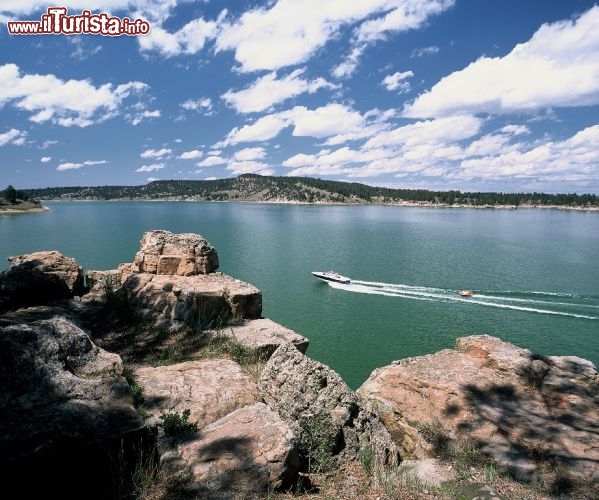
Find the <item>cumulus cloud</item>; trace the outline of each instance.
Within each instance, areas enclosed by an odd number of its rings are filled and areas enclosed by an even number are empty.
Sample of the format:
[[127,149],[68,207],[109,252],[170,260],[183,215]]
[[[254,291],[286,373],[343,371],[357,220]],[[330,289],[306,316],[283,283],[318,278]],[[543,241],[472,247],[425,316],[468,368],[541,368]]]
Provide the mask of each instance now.
[[183,160],[196,159],[202,157],[203,153],[202,151],[196,150],[190,150],[192,151],[187,151],[181,154],[178,158]]
[[217,155],[215,156],[209,156],[207,157],[203,160],[195,164],[196,166],[201,167],[208,167],[226,164],[227,160]]
[[13,103],[17,108],[31,113],[30,120],[37,123],[51,122],[65,127],[74,126],[84,127],[107,120],[118,115],[125,99],[133,94],[140,94],[149,87],[144,83],[135,81],[115,86],[106,84],[96,87],[87,80],[73,80],[64,81],[51,74],[44,75],[34,74],[21,75],[19,68],[16,64],[6,64],[0,67],[0,106],[6,103]]
[[400,0],[388,2],[383,10],[384,14],[367,20],[360,25],[355,30],[352,50],[345,60],[333,69],[333,75],[340,78],[351,76],[357,68],[361,57],[371,43],[385,38],[390,33],[397,33],[421,28],[430,17],[441,13],[453,6],[456,0],[431,0],[427,1],[417,0]]
[[141,158],[169,158],[172,153],[172,149],[166,148],[159,149],[161,150],[148,149],[139,154]]
[[105,160],[88,160],[80,163],[68,162],[59,164],[56,170],[58,171],[75,170],[87,166],[101,165],[109,163]]
[[8,144],[19,145],[23,145],[26,140],[27,133],[28,132],[13,128],[3,133],[0,133],[0,147]]
[[189,99],[180,104],[183,109],[191,111],[196,111],[207,115],[211,113],[213,107],[212,102],[210,98],[201,98],[199,99]]
[[47,163],[51,161],[52,159],[52,157],[48,156],[43,156],[45,157],[41,157],[40,160],[41,163]]
[[575,19],[561,21],[541,26],[529,41],[518,45],[504,57],[482,57],[465,68],[443,78],[427,92],[421,95],[404,109],[404,116],[420,118],[444,116],[454,113],[489,113],[534,112],[549,107],[569,107],[594,105],[599,104],[599,6],[595,6]]
[[292,135],[296,137],[313,137],[319,139],[330,138],[334,143],[363,138],[381,129],[380,125],[373,126],[369,124],[369,117],[376,116],[379,121],[384,121],[390,115],[377,112],[368,112],[363,115],[347,106],[337,103],[332,103],[313,109],[309,109],[303,106],[296,106],[291,109],[261,117],[253,123],[231,130],[224,141],[215,147],[234,145],[243,142],[254,142],[267,141],[275,137],[284,129],[288,127],[292,127]]
[[137,172],[151,172],[160,170],[166,167],[164,163],[152,163],[154,164],[144,165],[140,166],[136,171]]
[[264,148],[260,147],[256,147],[252,148],[246,148],[235,152],[233,156],[234,160],[239,161],[250,161],[259,160],[265,158],[266,152]]
[[411,89],[410,83],[406,80],[414,76],[413,72],[409,70],[404,72],[397,72],[393,74],[387,76],[383,79],[382,84],[390,91],[395,91],[397,90],[399,94],[405,93],[410,91]]
[[140,48],[144,51],[157,51],[166,57],[170,57],[182,54],[194,54],[200,51],[204,46],[207,40],[213,38],[217,32],[217,23],[213,21],[206,21],[200,17],[189,22],[176,32],[172,33],[168,32],[160,26],[153,26],[147,35],[137,37]]
[[235,92],[230,90],[221,96],[229,106],[233,107],[238,113],[247,113],[264,111],[289,98],[305,93],[313,94],[322,88],[334,89],[338,88],[321,77],[310,81],[301,77],[306,68],[298,69],[279,79],[276,72],[269,73],[259,78],[251,85],[243,90]]
[[430,15],[440,12],[453,4],[453,0],[362,0],[354,2],[343,2],[336,0],[280,0],[266,8],[257,8],[244,13],[239,19],[232,22],[223,22],[222,28],[216,39],[216,51],[233,50],[241,71],[248,72],[259,70],[274,70],[307,61],[314,53],[336,35],[342,26],[360,24],[356,29],[355,39],[357,44],[368,43],[381,38],[388,32],[395,32],[416,28],[422,25]]

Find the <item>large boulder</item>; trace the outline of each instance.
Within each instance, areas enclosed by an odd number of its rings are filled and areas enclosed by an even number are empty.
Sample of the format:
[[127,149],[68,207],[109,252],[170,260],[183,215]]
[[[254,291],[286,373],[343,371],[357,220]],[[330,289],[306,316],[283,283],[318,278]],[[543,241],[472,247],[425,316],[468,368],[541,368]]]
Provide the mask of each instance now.
[[189,420],[196,423],[200,429],[237,409],[257,402],[259,398],[257,386],[236,362],[225,359],[209,359],[156,367],[140,366],[135,371],[135,380],[142,389],[144,405],[149,413],[148,424],[159,424],[160,414],[175,413],[181,414],[186,410],[190,411]]
[[236,498],[241,494],[245,499],[249,493],[266,493],[290,487],[298,476],[299,462],[294,434],[287,424],[276,413],[263,403],[256,403],[237,410],[204,428],[196,439],[185,439],[177,444],[179,459],[166,464],[175,470],[186,469],[190,472],[189,491],[195,493],[195,498]]
[[84,294],[85,290],[82,269],[74,259],[67,257],[56,251],[41,251],[7,258],[12,265],[9,269],[0,273],[0,313],[7,310],[16,308],[42,304],[51,300],[70,298]]
[[127,275],[121,290],[133,309],[145,319],[154,322],[157,326],[176,331],[186,327],[200,331],[223,325],[230,319],[246,318],[251,319],[259,318],[262,312],[262,294],[256,287],[221,273],[215,273],[208,275],[184,276],[168,275],[153,275],[146,272]]
[[157,274],[188,276],[199,274],[208,274],[218,270],[219,264],[216,249],[204,238],[197,234],[190,233],[174,234],[168,231],[160,230],[154,230],[145,233],[142,238],[140,251],[136,254],[134,262],[138,272]]
[[[599,454],[597,424],[599,417],[599,377],[593,364],[587,360],[571,357],[538,356],[527,350],[487,335],[459,338],[454,349],[443,350],[435,354],[405,359],[374,371],[357,392],[388,411],[394,418],[394,426],[439,428],[452,440],[468,441],[511,471],[516,478],[526,481],[539,481],[546,485],[556,481],[563,486],[567,482],[588,481],[599,487]],[[420,447],[414,454],[418,456],[435,450]]]
[[[327,366],[304,355],[290,343],[285,343],[276,350],[263,369],[258,385],[263,399],[286,420],[298,437],[301,456],[308,462],[315,458],[321,462],[327,462],[330,456],[334,461],[355,460],[364,454],[371,454],[382,464],[396,465],[400,458],[396,446],[388,432],[374,413],[369,409],[368,404],[353,392],[337,373]],[[327,469],[328,464],[317,464],[317,468]]]
[[245,346],[257,350],[267,358],[270,357],[279,346],[285,343],[292,343],[301,353],[305,353],[309,344],[309,340],[305,337],[267,318],[260,318],[241,321],[223,328],[220,334],[233,339]]
[[14,485],[20,495],[60,493],[61,498],[105,498],[117,494],[118,486],[106,477],[126,481],[124,476],[133,464],[127,461],[144,447],[155,450],[155,444],[134,407],[131,388],[122,374],[123,366],[120,357],[96,347],[85,332],[67,320],[57,317],[25,324],[3,322],[0,328],[0,479],[9,492]]

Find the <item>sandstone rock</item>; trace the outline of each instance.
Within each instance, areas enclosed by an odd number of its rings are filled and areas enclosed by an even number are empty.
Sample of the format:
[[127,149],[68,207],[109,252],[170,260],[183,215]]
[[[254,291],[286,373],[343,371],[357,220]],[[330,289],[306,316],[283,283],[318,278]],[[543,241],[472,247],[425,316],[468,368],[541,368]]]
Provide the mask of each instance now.
[[151,415],[147,421],[150,425],[159,423],[159,415],[166,413],[182,413],[186,408],[190,410],[189,422],[197,422],[199,430],[237,409],[257,402],[259,397],[256,385],[237,363],[226,359],[208,359],[210,360],[190,361],[173,365],[157,367],[142,366],[135,370],[135,381],[142,387],[145,406]]
[[260,291],[254,286],[220,273],[192,276],[157,275],[145,273],[136,273],[128,276],[124,282],[123,289],[133,308],[137,309],[143,317],[171,330],[175,331],[187,326],[198,331],[224,324],[229,318],[259,318],[262,311],[262,296]]
[[[82,497],[97,498],[115,493],[111,489],[114,485],[104,479],[115,473],[114,467],[122,458],[143,446],[155,447],[151,434],[144,428],[142,419],[134,408],[131,390],[122,373],[123,367],[120,357],[97,348],[85,332],[65,319],[57,317],[28,324],[8,324],[5,320],[0,328],[0,479],[4,487],[17,487],[20,495],[61,491],[61,498]],[[122,463],[123,470],[129,467]]]
[[217,253],[214,247],[205,239],[199,235],[191,233],[174,234],[170,232],[161,230],[153,230],[145,233],[142,238],[140,251],[135,255],[135,265],[138,272],[157,274],[189,276],[199,274],[208,274],[217,270],[219,265]]
[[305,337],[267,318],[259,318],[261,319],[246,320],[239,324],[228,325],[222,329],[219,333],[234,339],[245,346],[257,349],[269,356],[275,351],[277,347],[284,343],[292,343],[301,353],[305,353],[309,344],[309,340]]
[[336,372],[325,365],[309,358],[300,352],[290,342],[279,346],[264,368],[259,381],[259,389],[266,403],[278,411],[282,418],[286,420],[299,438],[301,454],[305,457],[311,452],[301,444],[322,440],[330,444],[330,453],[338,458],[352,460],[357,458],[361,450],[375,454],[381,463],[395,464],[399,458],[397,449],[391,437],[376,415],[369,410],[367,402],[358,397],[347,385]]
[[[374,371],[366,382],[358,389],[358,393],[392,410],[398,425],[440,424],[451,438],[469,440],[501,464],[506,466],[519,480],[538,480],[547,484],[552,481],[588,481],[599,486],[599,456],[598,435],[595,423],[599,418],[599,377],[592,363],[578,358],[543,357],[494,337],[481,335],[458,339],[455,350],[444,350],[435,354],[402,360]],[[550,477],[557,469],[562,474],[561,478]]]
[[68,298],[85,293],[82,269],[72,258],[67,257],[56,251],[44,251],[7,258],[11,263],[11,267],[7,270],[0,273],[0,312],[11,309],[33,305],[42,304],[50,300]]
[[[273,411],[263,403],[257,403],[239,409],[205,427],[196,440],[186,440],[178,445],[180,459],[191,472],[191,489],[200,492],[198,498],[215,498],[210,492],[249,492],[265,492],[288,487],[296,479],[299,469],[299,462],[293,433],[287,424]],[[233,498],[231,495],[217,498]]]

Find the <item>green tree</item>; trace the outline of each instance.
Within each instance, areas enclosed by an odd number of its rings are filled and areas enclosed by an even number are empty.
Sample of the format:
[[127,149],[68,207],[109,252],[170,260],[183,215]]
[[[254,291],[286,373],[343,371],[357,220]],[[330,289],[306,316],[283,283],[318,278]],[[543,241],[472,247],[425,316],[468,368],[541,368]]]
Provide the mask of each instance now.
[[17,192],[13,186],[9,185],[4,191],[4,197],[8,202],[13,204],[16,203],[17,197]]

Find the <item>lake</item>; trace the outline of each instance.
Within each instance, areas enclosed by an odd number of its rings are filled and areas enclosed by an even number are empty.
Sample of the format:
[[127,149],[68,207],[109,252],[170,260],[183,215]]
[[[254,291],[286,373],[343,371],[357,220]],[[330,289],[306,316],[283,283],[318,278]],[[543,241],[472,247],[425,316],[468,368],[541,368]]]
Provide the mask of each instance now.
[[[503,210],[497,209],[425,208],[378,206],[336,206],[201,202],[133,202],[44,202],[52,210],[48,213],[0,217],[0,270],[9,267],[4,257],[41,250],[57,250],[77,260],[85,269],[110,269],[133,259],[143,233],[151,229],[200,233],[217,248],[222,272],[255,285],[263,291],[263,315],[310,338],[308,355],[336,369],[352,388],[357,388],[374,370],[395,360],[452,347],[459,336],[487,333],[545,355],[579,355],[599,365],[599,212],[534,209]],[[334,270],[353,279],[350,285],[328,285],[311,276],[311,271]],[[473,297],[459,297],[460,289],[473,289]]]

